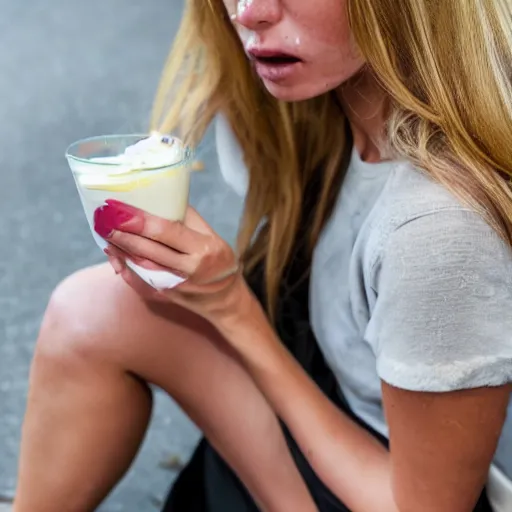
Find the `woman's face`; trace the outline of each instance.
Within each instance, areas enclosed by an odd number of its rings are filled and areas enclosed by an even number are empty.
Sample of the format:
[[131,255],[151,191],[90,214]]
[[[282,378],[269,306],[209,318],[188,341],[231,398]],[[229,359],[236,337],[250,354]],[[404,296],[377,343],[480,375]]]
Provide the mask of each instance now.
[[347,0],[223,0],[233,23],[239,34],[248,56],[254,64],[255,69],[270,93],[277,98],[287,101],[299,101],[317,96],[340,85],[358,72],[364,63],[352,38],[348,22]]

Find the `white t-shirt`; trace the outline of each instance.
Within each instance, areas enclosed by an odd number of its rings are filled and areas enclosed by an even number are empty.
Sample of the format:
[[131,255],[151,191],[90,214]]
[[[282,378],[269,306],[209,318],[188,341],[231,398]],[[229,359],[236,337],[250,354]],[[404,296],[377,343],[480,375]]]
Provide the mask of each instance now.
[[[324,356],[353,412],[377,431],[387,437],[388,429],[383,411],[380,380],[405,390],[441,392],[485,386],[497,386],[512,381],[512,252],[480,216],[464,206],[450,193],[407,162],[364,163],[355,150],[336,207],[322,234],[314,253],[310,287],[310,306],[312,327]],[[216,121],[217,146],[221,171],[226,181],[243,197],[247,189],[248,176],[240,148],[225,120],[219,117]],[[494,462],[512,479],[512,404]]]

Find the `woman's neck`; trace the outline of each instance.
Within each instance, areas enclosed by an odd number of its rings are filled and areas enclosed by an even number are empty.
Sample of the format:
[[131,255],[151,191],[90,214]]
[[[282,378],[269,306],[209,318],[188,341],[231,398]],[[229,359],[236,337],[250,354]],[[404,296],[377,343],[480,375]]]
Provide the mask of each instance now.
[[387,94],[378,83],[372,73],[365,68],[349,81],[341,86],[338,91],[339,98],[350,124],[353,133],[354,145],[360,155],[362,160],[371,163],[378,162],[387,158],[383,151],[383,138],[388,109],[389,98]]

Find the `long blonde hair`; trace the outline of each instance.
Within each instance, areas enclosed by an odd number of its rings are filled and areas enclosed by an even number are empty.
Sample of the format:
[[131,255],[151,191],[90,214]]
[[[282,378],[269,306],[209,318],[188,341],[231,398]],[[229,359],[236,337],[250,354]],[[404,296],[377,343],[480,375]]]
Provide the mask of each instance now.
[[[392,108],[386,134],[395,154],[408,159],[484,216],[505,241],[512,246],[512,194],[510,183],[512,172],[512,4],[510,0],[403,0],[348,0],[351,28],[368,65],[392,98]],[[165,69],[154,106],[153,127],[165,132],[177,132],[191,144],[197,144],[216,113],[226,115],[242,148],[250,175],[249,188],[237,246],[248,270],[264,260],[268,312],[273,314],[284,269],[290,260],[303,214],[303,195],[313,179],[320,180],[319,195],[311,212],[306,235],[311,252],[334,205],[344,170],[344,158],[351,147],[346,121],[333,93],[293,104],[278,101],[268,94],[253,73],[221,0],[187,0],[184,16]],[[254,244],[253,236],[262,219],[267,219],[266,227]]]

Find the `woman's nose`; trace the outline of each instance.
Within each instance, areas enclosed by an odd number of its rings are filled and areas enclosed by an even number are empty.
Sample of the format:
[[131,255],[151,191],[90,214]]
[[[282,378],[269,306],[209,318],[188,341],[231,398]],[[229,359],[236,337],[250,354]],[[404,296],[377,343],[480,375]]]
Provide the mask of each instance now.
[[282,11],[281,0],[238,0],[237,5],[237,22],[249,30],[257,30],[266,26],[278,24],[282,16]]

